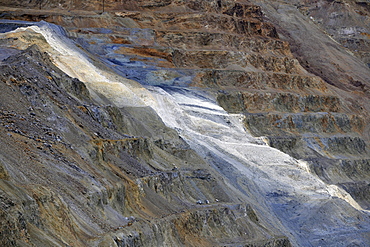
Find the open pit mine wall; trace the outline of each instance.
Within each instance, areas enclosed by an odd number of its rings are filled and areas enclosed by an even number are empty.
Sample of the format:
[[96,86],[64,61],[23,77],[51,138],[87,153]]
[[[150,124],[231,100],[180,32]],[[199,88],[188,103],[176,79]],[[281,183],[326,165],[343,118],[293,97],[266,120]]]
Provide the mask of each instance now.
[[[103,71],[91,63],[82,51],[65,37],[62,28],[44,23],[21,23],[32,27],[17,30],[2,37],[3,44],[10,42],[9,48],[2,47],[3,54],[10,55],[1,63],[1,128],[2,152],[1,159],[1,246],[214,246],[227,244],[265,246],[290,246],[290,241],[278,228],[284,228],[265,205],[258,214],[245,195],[231,186],[173,130],[165,126],[154,110],[141,102],[147,97],[154,97],[137,83]],[[82,79],[91,78],[87,84],[69,76],[53,63]],[[14,46],[29,47],[22,51],[14,50]],[[262,219],[259,215],[271,215]],[[121,79],[119,84],[112,78]],[[95,73],[93,80],[90,73]]]
[[[100,14],[103,2],[81,1],[11,1],[2,1],[2,17],[14,21],[1,21],[0,58],[0,140],[0,245],[5,246],[325,246],[366,246],[370,242],[369,193],[368,119],[369,115],[368,94],[369,71],[364,63],[322,31],[307,13],[310,3],[271,1],[104,1],[106,13]],[[329,6],[360,6],[366,17],[366,4],[336,1]],[[323,51],[313,57],[311,49]],[[32,23],[41,20],[56,23],[59,27],[45,22]]]
[[[274,16],[273,12],[278,11],[285,15],[287,12],[298,11],[291,16],[296,19],[296,22],[299,26],[298,13],[307,17],[311,23],[316,25],[340,44],[349,49],[354,55],[362,60],[368,67],[370,63],[369,16],[370,3],[366,0],[343,0],[337,1],[323,0],[311,1],[301,0],[267,1],[252,1],[236,1],[238,10],[237,14],[243,13],[240,9],[243,3],[250,2],[248,8],[260,11],[261,5],[270,18]],[[234,1],[193,1],[181,0],[155,1],[97,0],[93,1],[37,0],[25,1],[17,0],[13,1],[3,0],[2,3],[5,6],[21,8],[31,8],[43,10],[55,9],[72,11],[77,10],[86,10],[98,12],[106,11],[135,10],[133,11],[158,8],[172,8],[208,11],[212,11],[216,9],[225,9],[230,6],[235,7]],[[308,53],[302,54],[299,50],[295,55],[304,55],[301,61],[309,68],[311,63],[311,58]],[[281,29],[294,30],[287,23],[275,21],[276,26],[282,25]],[[294,49],[299,49],[299,43],[293,43]],[[258,13],[253,16],[260,16]],[[315,67],[314,69],[320,69]]]

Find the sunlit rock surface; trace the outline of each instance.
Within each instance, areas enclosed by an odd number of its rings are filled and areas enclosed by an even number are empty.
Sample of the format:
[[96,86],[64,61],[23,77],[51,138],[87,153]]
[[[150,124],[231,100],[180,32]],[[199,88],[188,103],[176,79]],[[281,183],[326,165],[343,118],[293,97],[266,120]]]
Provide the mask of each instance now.
[[[370,72],[366,65],[366,49],[355,57],[336,42],[341,36],[330,37],[322,30],[335,30],[324,22],[316,23],[314,17],[303,11],[321,14],[308,3],[277,1],[109,1],[47,1],[41,2],[3,1],[0,28],[0,128],[1,142],[0,163],[0,245],[5,246],[367,246],[370,241],[370,170],[368,150],[368,91]],[[361,6],[361,16],[367,16],[366,3],[328,3],[317,1],[320,6],[331,8],[347,6],[351,13],[351,6]]]

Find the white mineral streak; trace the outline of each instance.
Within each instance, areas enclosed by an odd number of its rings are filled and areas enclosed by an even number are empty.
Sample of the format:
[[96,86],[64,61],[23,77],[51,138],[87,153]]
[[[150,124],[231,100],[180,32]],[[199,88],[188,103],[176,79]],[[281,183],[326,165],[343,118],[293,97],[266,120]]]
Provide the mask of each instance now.
[[[335,185],[328,185],[310,172],[308,166],[305,162],[296,160],[283,152],[268,146],[261,140],[253,137],[244,130],[241,120],[241,115],[229,114],[203,94],[186,89],[163,89],[156,87],[149,88],[155,97],[154,101],[148,102],[160,116],[166,125],[177,130],[180,135],[201,155],[205,158],[211,154],[221,157],[225,162],[225,166],[232,166],[253,182],[250,187],[257,185],[260,195],[255,195],[255,198],[262,197],[269,203],[278,218],[288,230],[284,234],[288,235],[293,234],[292,245],[307,246],[312,243],[310,238],[317,239],[329,235],[337,236],[358,228],[350,219],[356,217],[356,209],[365,212],[349,194]],[[339,206],[336,198],[340,198],[346,201],[347,205]],[[324,215],[330,216],[330,221]]]
[[299,161],[280,151],[274,148],[264,145],[244,130],[241,122],[242,116],[235,114],[231,115],[226,112],[219,106],[204,96],[185,89],[181,89],[167,92],[160,88],[152,87],[152,92],[155,96],[156,100],[149,103],[156,111],[160,116],[166,125],[179,131],[180,135],[185,139],[205,147],[209,150],[217,150],[222,153],[224,159],[230,160],[230,157],[237,157],[238,161],[232,163],[241,173],[259,180],[259,182],[255,180],[260,187],[264,189],[264,192],[269,193],[278,190],[286,192],[290,195],[299,197],[308,196],[306,200],[329,198],[335,196],[345,200],[357,209],[363,210],[353,199],[348,193],[334,185],[328,185],[314,175],[310,173],[308,167],[303,161]]
[[103,95],[118,107],[129,106],[144,106],[143,102],[136,95],[131,89],[129,85],[134,84],[127,79],[121,77],[118,82],[117,77],[116,77],[98,68],[90,61],[86,55],[79,50],[73,42],[64,35],[62,30],[57,26],[50,24],[41,22],[41,24],[17,29],[12,32],[23,32],[29,30],[42,35],[50,46],[51,48],[48,52],[56,66],[71,77],[76,78],[85,83],[94,98],[94,95],[97,99],[99,94]]

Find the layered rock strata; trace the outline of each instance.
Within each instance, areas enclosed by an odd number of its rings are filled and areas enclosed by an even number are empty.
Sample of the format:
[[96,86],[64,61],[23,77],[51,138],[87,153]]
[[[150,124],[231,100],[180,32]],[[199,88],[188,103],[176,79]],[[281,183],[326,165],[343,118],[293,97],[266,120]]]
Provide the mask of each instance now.
[[[358,163],[368,159],[366,143],[362,138],[367,115],[356,102],[355,96],[349,101],[342,100],[340,95],[320,78],[307,73],[293,57],[286,42],[278,39],[276,32],[271,25],[263,21],[263,17],[260,9],[249,4],[229,5],[225,2],[219,6],[211,1],[206,1],[198,7],[189,3],[184,10],[178,10],[175,14],[162,6],[150,6],[151,12],[142,13],[137,11],[115,12],[116,16],[133,19],[140,29],[117,30],[107,35],[101,29],[81,28],[72,30],[79,33],[78,37],[95,41],[81,43],[92,52],[108,42],[112,44],[104,46],[106,50],[99,53],[123,75],[145,84],[156,85],[187,85],[212,88],[220,91],[217,98],[222,108],[232,113],[246,113],[245,125],[255,136],[266,136],[270,145],[290,154],[297,158],[313,161],[313,170],[326,170],[326,159],[337,160],[338,164],[348,159]],[[364,207],[368,207],[368,198],[362,198],[361,190],[367,191],[368,179],[355,181],[350,184],[342,185],[356,197]],[[333,180],[323,172],[318,173],[328,183],[342,184],[332,174]],[[257,22],[251,29],[249,22],[238,24],[239,19]],[[189,8],[193,11],[208,11],[205,16],[193,12],[188,13]],[[198,17],[203,19],[203,23],[196,21]],[[216,14],[222,17],[207,18]],[[356,194],[349,186],[356,187]],[[175,3],[166,3],[167,7]],[[150,8],[147,4],[141,8]],[[362,184],[359,188],[355,183]],[[317,162],[322,158],[323,162]]]
[[274,229],[267,230],[250,205],[238,203],[222,181],[194,151],[172,130],[166,127],[150,108],[130,107],[120,108],[110,105],[103,107],[95,102],[86,87],[81,81],[69,77],[53,65],[46,54],[41,53],[33,46],[26,50],[8,58],[1,65],[2,90],[1,115],[1,134],[3,153],[1,157],[1,245],[6,246],[92,246],[116,245],[120,246],[185,245],[189,246],[206,245],[214,246],[226,243],[281,246],[290,246],[289,240]]
[[[343,93],[305,70],[290,52],[288,43],[280,39],[274,26],[266,21],[259,6],[240,1],[144,1],[106,2],[105,10],[110,11],[101,15],[92,12],[61,14],[51,9],[61,3],[64,9],[96,10],[102,6],[98,2],[84,1],[77,3],[45,1],[36,9],[23,14],[15,9],[8,9],[4,17],[27,20],[45,20],[65,26],[66,31],[54,26],[49,32],[62,32],[90,55],[80,57],[80,53],[70,53],[68,46],[60,46],[37,28],[2,35],[1,90],[1,137],[5,155],[0,156],[1,207],[1,244],[8,246],[24,245],[35,246],[160,246],[164,245],[185,246],[304,246],[365,244],[369,239],[368,214],[360,209],[368,208],[369,161],[367,143],[363,133],[367,128],[367,112],[351,93],[344,97]],[[35,24],[8,22],[1,26],[4,32]],[[281,152],[264,146],[263,142],[292,156],[309,162],[309,169]],[[338,187],[326,185],[305,170],[311,170],[327,183],[337,185],[349,192],[356,201]],[[245,128],[258,139],[245,134],[235,118],[240,118]],[[17,8],[25,2],[15,1],[8,5]],[[146,86],[150,93],[136,82]]]

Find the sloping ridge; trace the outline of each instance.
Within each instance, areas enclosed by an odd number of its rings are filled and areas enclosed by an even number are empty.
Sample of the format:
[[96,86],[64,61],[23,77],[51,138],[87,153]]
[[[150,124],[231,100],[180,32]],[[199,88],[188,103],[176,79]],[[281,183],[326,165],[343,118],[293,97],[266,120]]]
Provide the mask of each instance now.
[[[6,246],[182,246],[347,246],[353,243],[364,247],[369,241],[369,213],[362,209],[369,206],[365,190],[369,178],[367,146],[361,135],[366,123],[361,114],[354,106],[344,101],[323,81],[305,71],[290,53],[288,43],[279,40],[273,25],[263,21],[261,9],[255,5],[231,1],[167,1],[150,4],[140,1],[133,4],[131,11],[117,11],[102,18],[122,26],[90,27],[91,21],[102,17],[91,15],[89,21],[73,22],[81,17],[47,17],[64,25],[69,32],[46,22],[34,23],[2,22],[12,30],[19,25],[28,26],[0,35],[5,59],[1,64],[1,136],[3,152],[0,157],[1,206],[0,243]],[[344,190],[334,185],[328,185],[311,172],[312,168],[328,182],[340,185],[353,194],[355,200]]]

